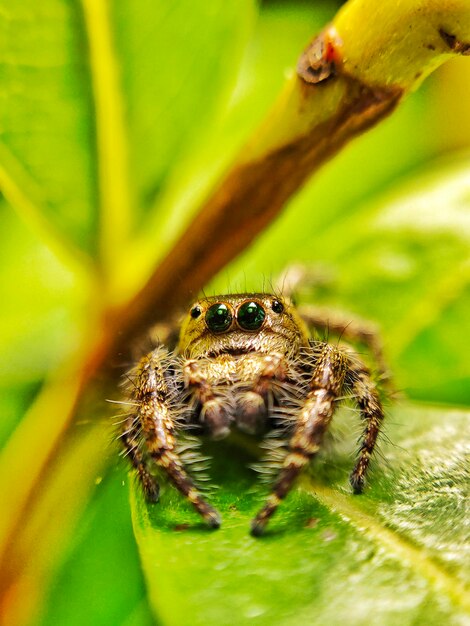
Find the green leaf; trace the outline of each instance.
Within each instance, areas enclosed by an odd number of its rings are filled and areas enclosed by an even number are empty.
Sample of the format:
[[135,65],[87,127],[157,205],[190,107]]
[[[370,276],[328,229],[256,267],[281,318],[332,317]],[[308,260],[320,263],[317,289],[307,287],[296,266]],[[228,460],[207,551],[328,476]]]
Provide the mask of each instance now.
[[[453,624],[465,619],[470,607],[463,584],[470,582],[468,548],[464,519],[469,476],[462,436],[468,428],[468,413],[405,404],[393,412],[386,429],[387,441],[382,443],[384,459],[377,459],[368,492],[362,496],[351,496],[347,483],[348,470],[352,464],[350,443],[330,452],[314,464],[311,478],[305,478],[298,489],[282,504],[266,535],[257,540],[248,535],[249,522],[266,492],[257,485],[255,474],[242,470],[251,459],[234,446],[212,446],[214,458],[211,476],[221,487],[211,500],[222,512],[223,524],[219,531],[208,531],[175,490],[167,488],[159,505],[146,505],[134,484],[131,494],[134,526],[155,617],[164,624],[291,624],[318,623],[359,625],[374,615],[374,624]],[[350,414],[340,419],[343,428],[352,421]]]
[[[425,173],[417,176],[402,187],[358,209],[351,217],[325,231],[318,252],[324,259],[330,258],[338,274],[336,289],[343,294],[343,305],[381,322],[387,350],[398,385],[412,397],[443,402],[470,404],[470,380],[464,345],[468,345],[468,339],[462,336],[470,294],[470,276],[468,258],[470,243],[468,222],[469,204],[468,155],[432,167]],[[324,254],[329,245],[331,252]]]
[[[172,4],[148,1],[108,3],[102,0],[65,3],[60,0],[46,0],[39,5],[31,0],[21,0],[12,4],[4,1],[0,18],[0,61],[2,69],[2,97],[0,101],[0,186],[13,205],[50,240],[56,240],[67,253],[84,251],[94,256],[100,255],[104,264],[113,267],[133,233],[146,230],[144,217],[157,203],[175,164],[204,138],[204,129],[219,114],[237,77],[238,67],[255,14],[253,0],[194,3],[187,0]],[[164,233],[160,232],[159,241],[165,240]]]
[[237,78],[238,68],[255,15],[253,0],[232,1],[218,0],[208,3],[195,3],[188,0],[171,3],[142,0],[138,2],[116,2],[114,10],[117,49],[122,60],[122,82],[127,101],[128,111],[131,174],[136,188],[137,223],[142,227],[144,216],[157,205],[172,169],[189,153],[197,149],[223,108]]
[[61,265],[57,259],[45,245],[37,240],[4,202],[0,206],[0,299],[2,303],[0,331],[0,377],[3,385],[8,385],[41,380],[52,368],[56,367],[65,354],[75,349],[78,339],[77,307],[83,306],[83,294],[86,284],[79,275],[73,273]]
[[90,252],[96,245],[97,201],[93,116],[93,103],[88,75],[86,50],[80,25],[81,17],[76,4],[53,0],[37,3],[25,0],[12,3],[2,1],[0,23],[0,55],[2,71],[2,97],[0,101],[0,117],[2,121],[0,143],[0,184],[12,203],[30,220],[46,222],[60,240],[64,238],[78,248]]

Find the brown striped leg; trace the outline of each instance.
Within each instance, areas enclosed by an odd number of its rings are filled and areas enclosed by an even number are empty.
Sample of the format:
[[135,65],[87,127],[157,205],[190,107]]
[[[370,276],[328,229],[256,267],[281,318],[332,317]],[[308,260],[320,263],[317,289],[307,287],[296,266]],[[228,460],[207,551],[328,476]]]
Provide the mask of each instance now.
[[357,342],[364,344],[370,351],[375,361],[379,373],[383,380],[383,383],[393,390],[389,367],[386,362],[383,353],[383,348],[379,330],[374,324],[363,320],[353,319],[344,313],[329,309],[324,309],[305,305],[298,308],[302,318],[308,325],[320,330],[339,336],[346,341]]
[[123,424],[122,431],[119,438],[125,450],[125,456],[127,456],[136,470],[146,498],[150,502],[157,502],[159,498],[159,486],[155,478],[149,472],[140,446],[141,438],[139,437],[138,422],[135,416],[130,416]]
[[270,518],[275,512],[278,506],[290,490],[295,480],[301,471],[318,451],[333,414],[335,400],[341,393],[347,368],[347,357],[337,349],[327,344],[322,344],[312,349],[312,377],[310,383],[310,390],[303,406],[298,415],[296,428],[289,444],[289,452],[285,459],[272,491],[265,505],[259,512],[252,522],[251,533],[256,536],[261,535]]
[[348,379],[356,401],[360,409],[362,417],[366,423],[365,430],[363,436],[358,460],[354,469],[350,476],[350,483],[355,493],[362,493],[365,482],[365,477],[376,442],[384,416],[383,410],[380,398],[375,385],[365,365],[356,358],[352,359],[350,369],[348,373]]
[[143,358],[131,376],[131,388],[132,400],[139,405],[138,418],[146,445],[146,450],[156,464],[162,468],[179,491],[186,496],[204,519],[210,526],[215,528],[220,525],[219,515],[203,498],[188,475],[176,450],[175,416],[173,407],[176,400],[176,390],[168,384],[167,374],[170,363],[169,353],[164,348],[158,348]]

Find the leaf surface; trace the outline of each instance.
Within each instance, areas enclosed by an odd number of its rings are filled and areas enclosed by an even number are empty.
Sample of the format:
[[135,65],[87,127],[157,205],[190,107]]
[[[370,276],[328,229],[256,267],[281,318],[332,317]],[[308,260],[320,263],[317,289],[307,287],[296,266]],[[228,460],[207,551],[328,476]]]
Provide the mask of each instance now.
[[[163,624],[215,624],[226,623],[287,624],[302,623],[361,624],[373,613],[375,624],[452,624],[464,620],[470,608],[464,585],[468,582],[468,537],[463,523],[469,476],[465,458],[469,451],[462,442],[468,427],[468,413],[416,405],[402,405],[391,413],[381,451],[387,460],[377,460],[367,493],[362,496],[351,496],[347,484],[348,469],[352,466],[350,441],[329,452],[313,465],[312,478],[304,477],[300,489],[291,494],[279,510],[265,536],[257,540],[248,535],[249,522],[267,491],[256,485],[256,475],[240,470],[250,460],[235,447],[214,447],[213,480],[221,486],[212,500],[222,513],[223,525],[219,531],[208,531],[173,489],[167,489],[159,505],[145,505],[137,488],[132,486],[132,505],[135,530],[153,609]],[[340,418],[343,430],[351,430],[351,414]]]
[[[238,67],[255,15],[253,0],[203,3],[184,1],[172,4],[146,1],[107,3],[102,0],[64,3],[59,0],[46,0],[39,5],[28,0],[0,4],[0,65],[2,69],[2,96],[0,100],[0,185],[14,207],[51,239],[84,262],[83,251],[107,264],[116,263],[132,236],[145,227],[143,219],[150,209],[155,207],[175,163],[191,150],[226,102],[230,88],[236,80]],[[165,240],[164,232],[159,232],[159,241]]]
[[93,103],[88,76],[85,41],[79,24],[81,19],[77,4],[53,0],[37,3],[25,0],[13,3],[2,2],[0,18],[0,55],[2,71],[2,97],[0,101],[0,118],[2,122],[0,142],[0,160],[2,175],[2,188],[6,189],[14,203],[30,220],[48,223],[56,236],[90,253],[96,248],[96,229],[98,218],[98,203],[93,118]]

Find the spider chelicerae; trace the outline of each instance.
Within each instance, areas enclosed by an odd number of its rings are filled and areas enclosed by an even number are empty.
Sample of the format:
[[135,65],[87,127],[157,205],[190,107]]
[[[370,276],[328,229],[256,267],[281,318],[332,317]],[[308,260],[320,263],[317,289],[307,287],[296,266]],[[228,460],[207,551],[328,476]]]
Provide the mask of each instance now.
[[220,517],[196,486],[181,448],[181,442],[188,428],[193,428],[216,439],[225,437],[234,428],[258,436],[269,436],[275,430],[285,439],[285,452],[274,480],[271,493],[251,523],[252,535],[260,535],[280,503],[291,489],[296,478],[319,450],[336,408],[342,399],[349,396],[357,403],[365,425],[356,464],[349,478],[354,493],[361,493],[383,417],[383,411],[378,391],[364,363],[351,348],[338,342],[332,344],[312,338],[309,329],[325,329],[341,335],[343,339],[355,340],[368,344],[374,354],[380,369],[385,369],[376,333],[367,326],[324,315],[316,309],[307,307],[297,310],[288,297],[261,293],[244,293],[203,298],[192,306],[182,325],[177,346],[173,350],[161,344],[145,356],[129,374],[127,389],[132,411],[123,423],[120,440],[138,475],[147,500],[155,502],[159,496],[159,485],[151,469],[158,466],[212,528],[220,527]]

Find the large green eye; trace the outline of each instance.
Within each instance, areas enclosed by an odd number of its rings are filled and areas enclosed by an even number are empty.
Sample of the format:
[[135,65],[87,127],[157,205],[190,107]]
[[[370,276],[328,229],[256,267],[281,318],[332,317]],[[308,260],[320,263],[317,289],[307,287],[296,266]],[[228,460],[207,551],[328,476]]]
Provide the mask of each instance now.
[[251,331],[259,329],[263,324],[265,317],[265,312],[262,306],[255,302],[250,301],[243,304],[238,308],[237,319],[239,326],[243,329]]
[[215,333],[220,333],[226,331],[231,326],[232,320],[232,315],[231,311],[227,305],[222,303],[218,303],[213,305],[207,310],[205,318],[208,329]]

